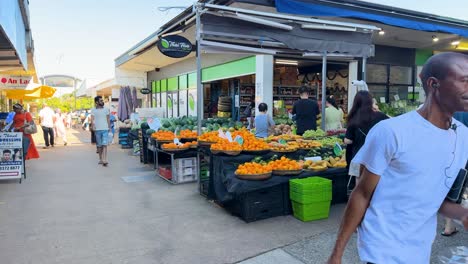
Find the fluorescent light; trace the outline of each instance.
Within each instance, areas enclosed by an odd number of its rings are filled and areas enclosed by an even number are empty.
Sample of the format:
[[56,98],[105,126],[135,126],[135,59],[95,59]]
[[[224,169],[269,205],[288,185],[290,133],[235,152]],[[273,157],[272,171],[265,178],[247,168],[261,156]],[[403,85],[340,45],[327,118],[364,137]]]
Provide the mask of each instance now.
[[464,50],[468,51],[468,47],[458,47],[455,49],[460,50]]
[[194,16],[189,19],[185,21],[185,25],[187,25],[194,21],[196,18],[196,16]]
[[183,30],[176,30],[178,31],[169,32],[162,35],[160,36],[163,37],[174,35],[180,34],[184,32]]
[[460,44],[460,41],[459,40],[451,42],[451,45],[456,46]]
[[433,42],[438,42],[439,40],[439,38],[437,36],[433,35],[432,38]]
[[353,32],[357,31],[356,27],[348,27],[338,26],[334,26],[323,24],[302,24],[301,28],[306,29],[320,29],[325,30],[344,31],[348,31]]
[[280,23],[268,20],[255,17],[247,15],[236,13],[236,17],[242,20],[248,21],[250,22],[264,25],[281,29],[290,31],[291,29],[292,31],[293,27],[289,25],[287,25]]
[[285,60],[279,59],[275,61],[275,64],[291,65],[297,66],[298,65],[298,61],[290,60]]
[[[327,57],[344,57],[349,58],[358,57],[351,54],[347,54],[333,53],[327,53]],[[303,57],[322,57],[323,55],[323,53],[313,52],[305,52],[304,54],[303,52]]]
[[379,35],[381,36],[385,35],[385,31],[381,30],[380,32],[379,30]]

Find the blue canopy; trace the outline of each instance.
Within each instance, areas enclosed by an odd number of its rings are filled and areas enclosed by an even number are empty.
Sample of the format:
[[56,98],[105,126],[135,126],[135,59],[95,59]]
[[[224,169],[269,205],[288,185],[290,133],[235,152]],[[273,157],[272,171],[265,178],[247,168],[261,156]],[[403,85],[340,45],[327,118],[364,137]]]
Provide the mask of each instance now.
[[281,13],[287,13],[299,15],[333,17],[342,17],[360,19],[375,21],[388,25],[400,27],[422,31],[437,32],[456,34],[464,37],[468,37],[468,30],[449,26],[420,21],[394,17],[380,14],[375,14],[335,7],[334,7],[311,3],[306,1],[294,0],[275,0],[277,11]]

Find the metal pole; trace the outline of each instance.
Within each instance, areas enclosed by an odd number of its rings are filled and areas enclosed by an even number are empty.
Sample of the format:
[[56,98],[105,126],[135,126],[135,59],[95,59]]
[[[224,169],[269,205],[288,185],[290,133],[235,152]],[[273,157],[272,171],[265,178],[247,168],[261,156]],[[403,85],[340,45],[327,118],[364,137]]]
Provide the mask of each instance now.
[[326,90],[327,70],[327,53],[326,50],[323,54],[322,63],[322,98],[321,122],[321,129],[324,130],[325,130],[325,119],[326,99]]
[[201,64],[201,51],[200,42],[201,38],[200,33],[201,28],[200,13],[200,8],[198,4],[194,5],[196,16],[196,54],[197,76],[197,131],[198,135],[201,135],[202,122],[203,116],[203,91],[202,81]]
[[366,69],[367,59],[368,58],[364,57],[362,59],[362,80],[365,81],[366,81]]

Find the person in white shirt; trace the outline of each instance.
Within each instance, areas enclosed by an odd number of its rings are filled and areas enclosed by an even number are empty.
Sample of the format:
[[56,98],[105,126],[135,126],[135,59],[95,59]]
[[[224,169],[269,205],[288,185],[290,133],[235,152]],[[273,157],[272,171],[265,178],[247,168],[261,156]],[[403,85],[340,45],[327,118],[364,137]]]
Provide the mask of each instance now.
[[450,52],[436,54],[426,62],[420,75],[427,98],[422,108],[394,118],[382,121],[372,128],[367,137],[365,144],[352,161],[361,165],[361,173],[360,180],[350,197],[339,231],[337,239],[328,263],[340,264],[345,247],[354,231],[358,229],[358,249],[361,261],[379,264],[426,264],[430,262],[431,248],[436,234],[437,220],[437,213],[462,221],[464,227],[468,230],[468,209],[445,199],[459,172],[463,172],[468,159],[468,129],[452,117],[455,111],[468,111],[468,55]]
[[96,107],[91,110],[91,129],[95,132],[96,142],[98,152],[99,156],[99,160],[98,164],[102,164],[104,166],[108,166],[107,153],[107,148],[109,136],[108,136],[110,129],[110,112],[108,108],[104,108],[104,101],[102,96],[95,96],[94,100]]
[[48,146],[54,147],[54,132],[55,114],[53,110],[44,103],[43,109],[39,112],[40,121],[41,127],[43,131],[43,136],[45,144],[44,149],[46,149],[50,147]]

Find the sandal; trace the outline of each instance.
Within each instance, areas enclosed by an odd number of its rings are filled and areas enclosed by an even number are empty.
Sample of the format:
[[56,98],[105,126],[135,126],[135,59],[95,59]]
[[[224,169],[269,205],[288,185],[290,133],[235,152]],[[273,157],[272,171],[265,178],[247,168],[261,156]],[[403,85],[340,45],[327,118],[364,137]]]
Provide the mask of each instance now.
[[104,162],[101,164],[105,167],[109,166],[108,165],[108,162]]
[[445,233],[445,231],[442,231],[441,234],[443,236],[449,237],[454,235],[460,231],[456,228],[454,228],[454,230],[450,233]]
[[99,165],[103,164],[103,161],[99,161],[98,164]]

